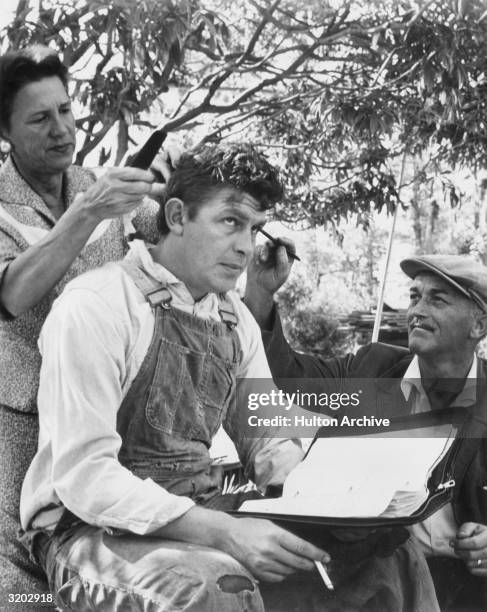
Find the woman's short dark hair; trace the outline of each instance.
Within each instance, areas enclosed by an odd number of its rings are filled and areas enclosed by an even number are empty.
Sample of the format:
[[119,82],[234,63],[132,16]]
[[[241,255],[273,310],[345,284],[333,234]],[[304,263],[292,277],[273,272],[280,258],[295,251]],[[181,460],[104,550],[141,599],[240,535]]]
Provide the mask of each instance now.
[[277,168],[271,165],[264,154],[256,151],[250,144],[228,144],[224,145],[206,144],[197,147],[183,154],[169,179],[157,219],[158,231],[163,235],[169,232],[165,216],[165,203],[171,198],[180,198],[188,209],[189,219],[194,218],[199,207],[205,204],[208,197],[217,189],[228,187],[247,193],[258,202],[262,211],[269,209],[282,199],[284,191]]
[[0,132],[10,129],[10,120],[13,108],[13,102],[16,95],[21,88],[29,83],[38,81],[44,78],[54,76],[59,78],[67,91],[68,81],[68,71],[66,67],[61,61],[55,51],[43,45],[32,45],[22,49],[8,52],[0,57]]

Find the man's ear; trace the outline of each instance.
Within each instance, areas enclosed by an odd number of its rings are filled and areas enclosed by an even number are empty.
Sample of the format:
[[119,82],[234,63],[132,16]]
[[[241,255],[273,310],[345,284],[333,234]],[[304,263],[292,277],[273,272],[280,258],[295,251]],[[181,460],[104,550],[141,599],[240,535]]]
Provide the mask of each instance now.
[[178,198],[170,198],[166,203],[164,209],[166,222],[168,227],[171,232],[179,236],[183,234],[183,229],[186,218],[186,212],[184,202]]
[[480,314],[475,317],[472,327],[471,332],[471,337],[477,340],[481,339],[487,335],[487,314]]
[[8,153],[12,151],[12,146],[10,141],[8,137],[8,133],[3,129],[0,129],[0,149],[2,153]]

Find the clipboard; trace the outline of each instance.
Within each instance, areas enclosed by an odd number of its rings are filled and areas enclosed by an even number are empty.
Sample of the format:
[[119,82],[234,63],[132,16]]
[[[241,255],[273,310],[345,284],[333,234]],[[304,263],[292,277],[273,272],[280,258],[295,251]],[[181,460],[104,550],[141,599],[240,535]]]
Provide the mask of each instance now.
[[[424,499],[412,512],[390,516],[375,515],[359,516],[341,516],[313,512],[312,508],[302,513],[290,513],[285,510],[286,504],[291,500],[284,495],[278,498],[278,501],[268,500],[267,504],[271,509],[261,512],[256,509],[265,499],[247,503],[232,515],[242,517],[265,518],[306,539],[315,539],[317,535],[338,528],[354,528],[368,530],[382,528],[404,527],[424,520],[446,504],[451,501],[455,484],[453,477],[455,462],[462,440],[462,428],[469,414],[465,408],[448,408],[437,411],[391,418],[389,426],[350,428],[341,428],[336,431],[324,426],[318,430],[301,465],[305,465],[317,444],[326,444],[327,440],[334,443],[336,448],[342,440],[345,448],[349,441],[367,440],[371,444],[381,436],[397,436],[398,441],[403,436],[410,436],[411,440],[420,439],[428,439],[428,433],[433,427],[435,431],[444,426],[451,426],[456,431],[448,448],[438,460],[423,476],[426,489]],[[273,506],[284,508],[284,511],[272,511]],[[390,457],[384,456],[384,462],[390,462]],[[405,457],[404,460],[406,467],[409,457]],[[386,444],[385,448],[391,447]]]

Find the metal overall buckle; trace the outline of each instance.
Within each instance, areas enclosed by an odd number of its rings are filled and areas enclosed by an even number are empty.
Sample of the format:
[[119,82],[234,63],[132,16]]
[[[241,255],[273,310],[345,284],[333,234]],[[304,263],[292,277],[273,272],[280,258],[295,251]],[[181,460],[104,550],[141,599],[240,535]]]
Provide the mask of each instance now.
[[167,287],[161,287],[146,295],[147,301],[154,307],[158,305],[167,310],[171,308],[172,297]]

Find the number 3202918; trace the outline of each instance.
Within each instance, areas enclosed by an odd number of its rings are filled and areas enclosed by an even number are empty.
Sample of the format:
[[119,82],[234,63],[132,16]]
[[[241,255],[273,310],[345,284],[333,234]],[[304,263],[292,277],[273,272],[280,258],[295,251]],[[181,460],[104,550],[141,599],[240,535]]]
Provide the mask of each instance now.
[[42,593],[30,594],[22,593],[24,594],[14,593],[8,593],[8,603],[53,603],[53,597],[51,593]]

